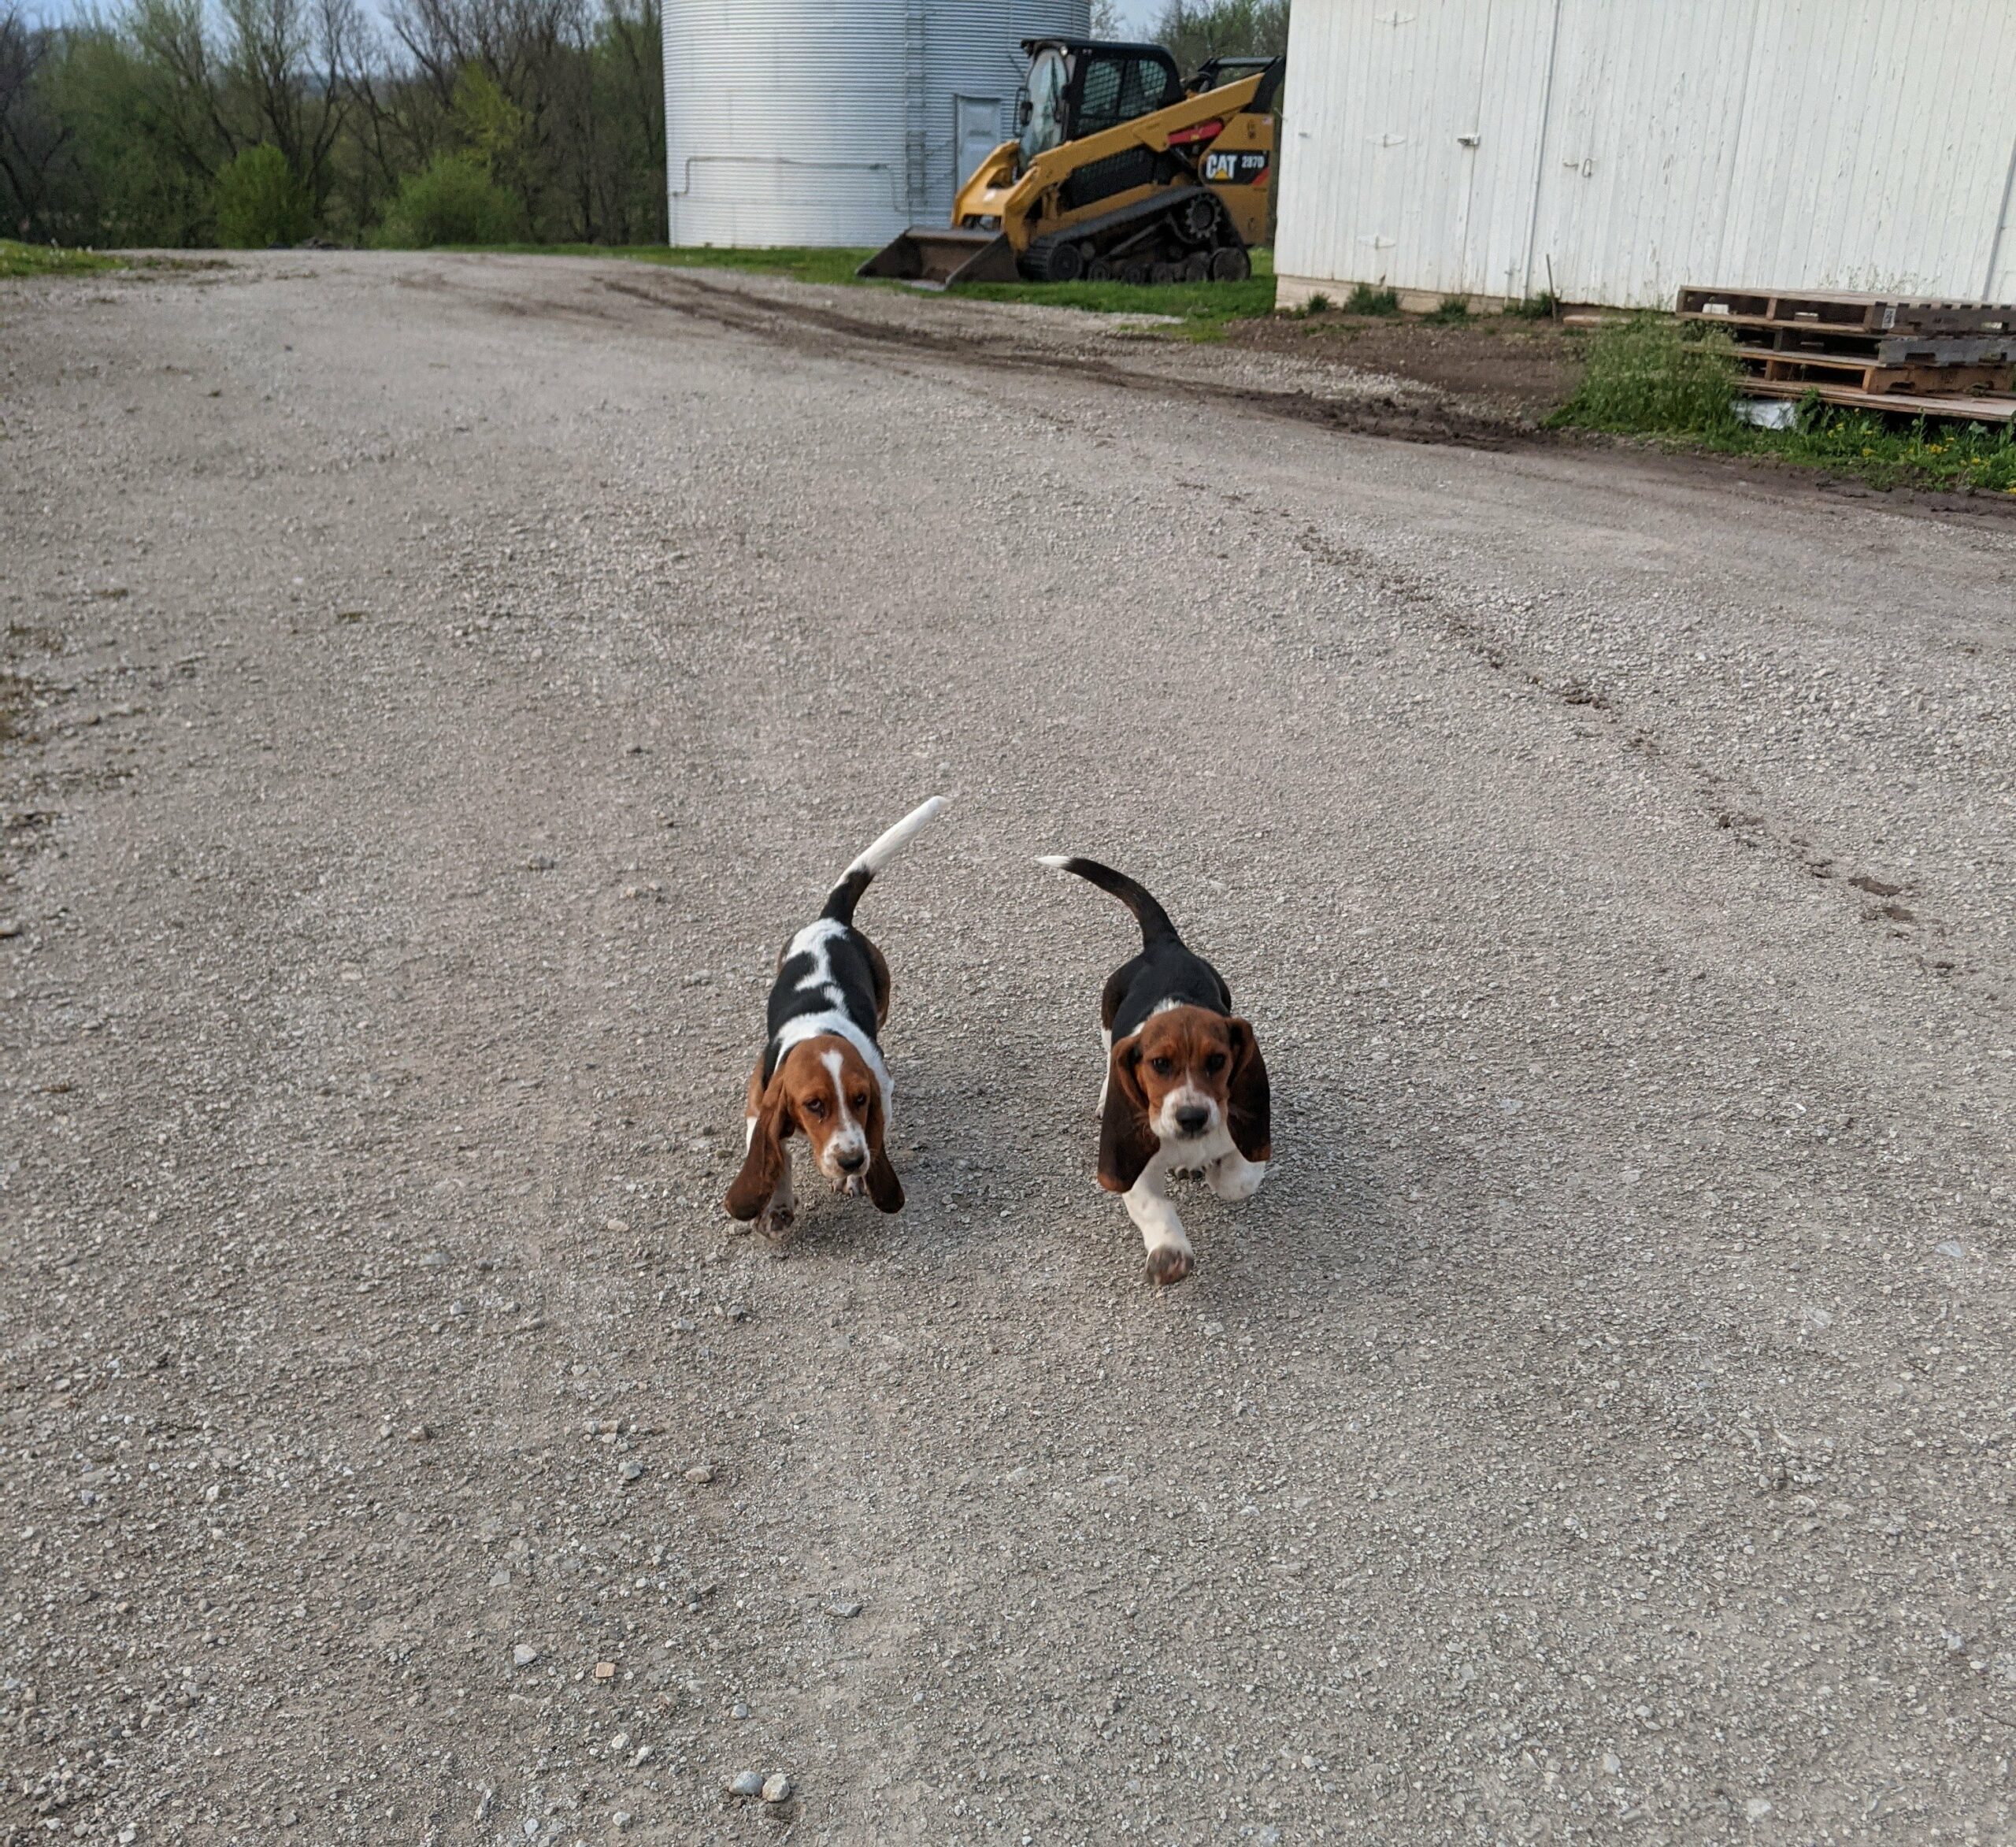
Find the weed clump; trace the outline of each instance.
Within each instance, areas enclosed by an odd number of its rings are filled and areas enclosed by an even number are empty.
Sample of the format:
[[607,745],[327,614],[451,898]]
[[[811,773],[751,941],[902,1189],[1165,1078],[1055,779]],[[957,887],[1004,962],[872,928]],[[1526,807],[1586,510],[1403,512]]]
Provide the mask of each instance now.
[[1707,435],[1725,434],[1739,426],[1732,406],[1740,383],[1740,369],[1728,337],[1722,331],[1645,313],[1606,328],[1591,342],[1584,378],[1574,396],[1551,421],[1558,425],[1620,432]]
[[1435,308],[1422,317],[1427,323],[1439,325],[1451,325],[1465,323],[1470,318],[1467,299],[1459,295],[1445,295]]
[[1775,452],[1799,463],[1841,469],[1881,488],[1910,485],[1954,490],[2016,494],[2016,427],[1914,419],[1907,425],[1874,411],[1855,411],[1828,405],[1813,393],[1800,401],[1792,431],[1760,432],[1740,425],[1745,450]]
[[1583,384],[1551,423],[1622,433],[1685,438],[1715,452],[1776,458],[1797,465],[1838,470],[1882,488],[1905,487],[2016,495],[2016,427],[1925,418],[1832,406],[1810,391],[1799,402],[1790,429],[1760,429],[1739,418],[1733,406],[1744,381],[1729,339],[1724,331],[1646,313],[1606,328],[1591,342]]
[[1344,304],[1345,312],[1355,315],[1379,317],[1397,316],[1400,311],[1397,291],[1390,288],[1376,288],[1369,284],[1362,283],[1356,285]]
[[1303,317],[1312,317],[1329,311],[1332,305],[1329,297],[1323,292],[1318,291],[1311,294],[1303,304],[1300,312]]

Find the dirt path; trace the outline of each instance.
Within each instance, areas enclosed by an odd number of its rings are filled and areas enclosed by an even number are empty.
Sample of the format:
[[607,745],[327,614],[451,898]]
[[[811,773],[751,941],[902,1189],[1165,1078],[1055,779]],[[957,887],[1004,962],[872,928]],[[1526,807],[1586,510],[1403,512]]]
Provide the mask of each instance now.
[[[2012,535],[1552,447],[1484,451],[1366,436],[1422,399],[1283,371],[1269,354],[1095,353],[1062,317],[912,302],[582,263],[332,256],[0,290],[0,601],[10,670],[0,948],[0,1838],[209,1842],[1965,1841],[2008,1836],[2016,1668],[2010,1482]],[[1278,1170],[1246,1208],[1185,1197],[1199,1270],[1168,1293],[1142,1283],[1139,1241],[1091,1181],[1098,983],[1128,946],[1117,909],[1028,862],[1060,848],[1117,859],[1153,885],[1256,1020],[1277,1083]],[[900,1218],[821,1196],[780,1262],[721,1217],[770,958],[848,856],[930,790],[953,803],[863,907],[894,968]],[[744,1769],[795,1779],[777,1808],[724,1793]]]

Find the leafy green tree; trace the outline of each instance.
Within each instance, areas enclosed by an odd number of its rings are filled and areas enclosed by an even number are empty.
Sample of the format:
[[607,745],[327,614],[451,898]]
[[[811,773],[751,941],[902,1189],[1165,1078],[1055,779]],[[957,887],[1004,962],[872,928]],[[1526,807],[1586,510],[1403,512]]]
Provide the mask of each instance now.
[[[665,234],[661,0],[105,0],[116,11],[78,13],[62,25],[30,24],[25,9],[42,0],[0,0],[0,232],[81,245],[186,245],[321,232],[352,242],[385,234],[403,243],[531,236],[542,243],[656,241]],[[297,208],[305,195],[312,221],[302,228]]]
[[315,223],[313,201],[281,149],[266,143],[240,151],[219,173],[215,187],[215,215],[219,242],[228,247],[254,248],[298,243],[311,234]]
[[1287,52],[1289,0],[1168,0],[1158,20],[1155,36],[1173,53],[1180,69],[1188,74],[1214,57],[1277,57]]
[[471,61],[458,73],[452,94],[450,111],[457,129],[495,180],[506,185],[516,176],[527,138],[526,113],[513,102],[480,64]]

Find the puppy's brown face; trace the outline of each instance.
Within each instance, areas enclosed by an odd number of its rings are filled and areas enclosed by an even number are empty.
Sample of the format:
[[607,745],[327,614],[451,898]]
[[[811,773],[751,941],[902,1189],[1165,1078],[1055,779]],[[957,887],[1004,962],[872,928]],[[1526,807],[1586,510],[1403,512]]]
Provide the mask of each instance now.
[[1136,1035],[1125,1053],[1151,1132],[1166,1142],[1205,1138],[1225,1128],[1228,1121],[1230,1082],[1251,1033],[1246,1023],[1193,1007],[1181,1005],[1152,1015]]
[[790,1048],[772,1078],[788,1116],[806,1135],[815,1163],[829,1181],[850,1191],[858,1190],[858,1179],[880,1148],[880,1088],[861,1055],[849,1040],[829,1034],[805,1040]]
[[759,1066],[749,1081],[747,1120],[748,1142],[743,1165],[724,1201],[732,1217],[745,1221],[768,1213],[781,1185],[785,1185],[784,1211],[789,1208],[788,1138],[796,1130],[804,1133],[820,1170],[843,1193],[865,1193],[884,1212],[899,1211],[904,1201],[901,1185],[884,1148],[885,1116],[880,1086],[861,1053],[846,1039],[832,1034],[807,1039],[790,1048],[764,1086]]

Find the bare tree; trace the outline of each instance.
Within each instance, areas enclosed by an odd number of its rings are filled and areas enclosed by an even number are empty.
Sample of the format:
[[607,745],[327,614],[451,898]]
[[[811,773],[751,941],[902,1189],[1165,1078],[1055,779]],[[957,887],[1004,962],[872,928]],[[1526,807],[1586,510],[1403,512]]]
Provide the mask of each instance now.
[[44,107],[37,83],[47,56],[50,35],[46,28],[30,25],[16,6],[0,10],[0,223],[11,222],[19,236],[28,236],[43,217],[50,172],[72,139],[73,130]]

